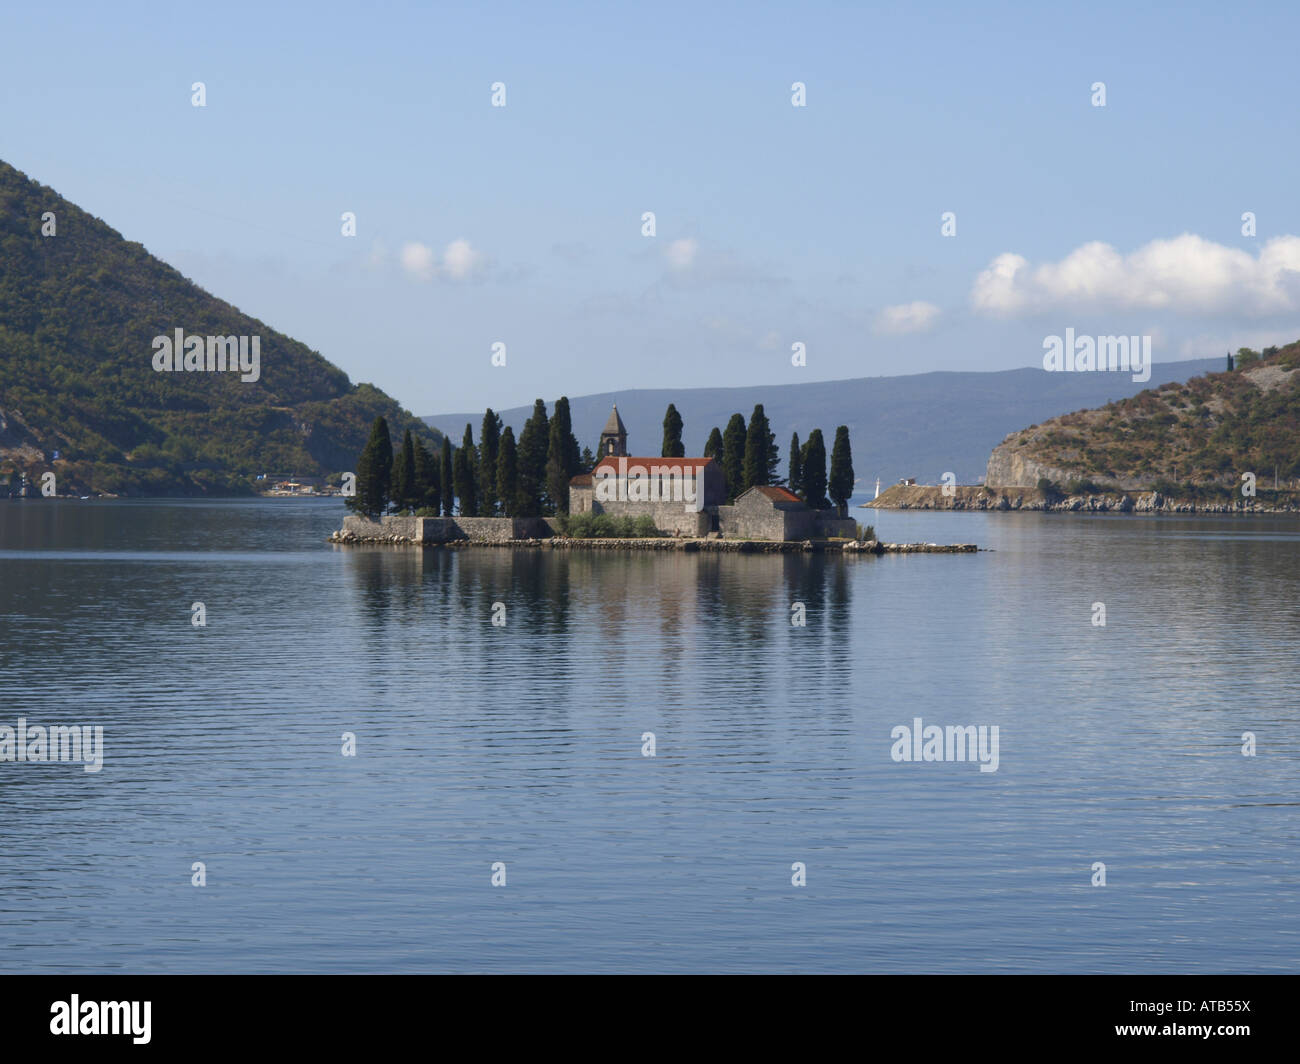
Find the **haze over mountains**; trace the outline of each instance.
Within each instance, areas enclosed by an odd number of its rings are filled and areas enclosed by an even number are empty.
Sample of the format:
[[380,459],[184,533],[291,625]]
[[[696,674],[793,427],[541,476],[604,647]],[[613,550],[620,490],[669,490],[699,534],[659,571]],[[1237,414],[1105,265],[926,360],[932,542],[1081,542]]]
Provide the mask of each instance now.
[[[756,403],[762,403],[781,450],[783,476],[791,433],[797,431],[802,441],[813,428],[821,428],[828,442],[839,424],[849,426],[859,493],[873,487],[877,475],[887,484],[904,476],[936,483],[944,472],[954,472],[959,483],[975,483],[983,477],[991,452],[1008,434],[1058,415],[1101,406],[1170,381],[1182,381],[1223,368],[1223,359],[1154,363],[1149,382],[1133,383],[1130,374],[1117,372],[1053,373],[1031,368],[994,372],[942,372],[801,384],[727,388],[634,390],[570,397],[573,427],[580,444],[594,449],[612,405],[616,403],[629,432],[628,452],[639,456],[660,454],[663,416],[671,401],[684,419],[683,441],[688,455],[700,455],[712,427],[723,429],[732,414],[739,411],[748,419]],[[468,421],[478,438],[483,412],[435,414],[424,420],[458,441]],[[531,405],[495,411],[519,434],[532,409]],[[544,397],[549,411],[562,391]]]

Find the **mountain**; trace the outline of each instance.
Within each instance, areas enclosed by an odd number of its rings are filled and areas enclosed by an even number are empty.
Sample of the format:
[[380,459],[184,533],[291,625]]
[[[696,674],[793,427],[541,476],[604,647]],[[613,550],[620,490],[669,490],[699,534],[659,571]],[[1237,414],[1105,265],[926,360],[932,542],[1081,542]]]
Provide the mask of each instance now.
[[[849,426],[856,474],[863,490],[878,476],[887,483],[904,476],[935,482],[948,470],[962,483],[973,483],[983,475],[990,451],[1009,433],[1025,424],[1136,394],[1144,387],[1122,373],[1051,373],[1038,368],[993,372],[942,372],[785,385],[724,388],[630,390],[571,398],[572,422],[580,443],[595,451],[599,434],[615,402],[628,429],[630,454],[659,455],[666,405],[674,403],[685,421],[683,439],[688,456],[701,454],[711,427],[724,428],[732,413],[739,412],[748,420],[755,404],[762,403],[782,453],[783,476],[791,432],[797,431],[804,441],[812,428],[822,428],[828,447],[838,424]],[[1183,380],[1223,365],[1218,359],[1153,364],[1151,382]],[[468,421],[479,436],[483,411],[472,413],[431,415],[424,420],[458,440]],[[532,405],[497,411],[518,435]],[[546,397],[550,410],[556,396]]]
[[1213,372],[1180,384],[1168,383],[1103,407],[1059,416],[1011,434],[990,454],[986,482],[995,486],[1034,487],[1041,477],[1060,487],[1071,481],[1091,480],[1100,486],[1178,494],[1188,487],[1240,488],[1242,473],[1254,472],[1262,488],[1276,475],[1280,483],[1300,477],[1300,372],[1300,340],[1283,348],[1267,350],[1262,357],[1251,351],[1233,372]]
[[[260,472],[324,476],[352,470],[375,416],[385,415],[395,436],[409,426],[437,444],[439,438],[384,393],[367,384],[355,385],[322,355],[211,295],[104,223],[0,161],[0,492],[15,471],[34,479],[53,469],[61,493],[67,488],[131,494],[225,494],[249,492]],[[154,370],[155,337],[174,339],[179,328],[186,337],[246,337],[249,367],[257,350],[257,372],[212,371],[169,372]]]

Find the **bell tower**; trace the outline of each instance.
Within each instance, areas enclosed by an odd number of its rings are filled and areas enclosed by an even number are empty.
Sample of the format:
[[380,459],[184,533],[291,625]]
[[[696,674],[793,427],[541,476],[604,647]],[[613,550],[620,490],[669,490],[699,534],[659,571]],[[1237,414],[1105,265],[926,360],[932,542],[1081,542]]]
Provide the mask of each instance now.
[[598,461],[607,456],[627,456],[627,430],[619,415],[615,404],[600,437]]

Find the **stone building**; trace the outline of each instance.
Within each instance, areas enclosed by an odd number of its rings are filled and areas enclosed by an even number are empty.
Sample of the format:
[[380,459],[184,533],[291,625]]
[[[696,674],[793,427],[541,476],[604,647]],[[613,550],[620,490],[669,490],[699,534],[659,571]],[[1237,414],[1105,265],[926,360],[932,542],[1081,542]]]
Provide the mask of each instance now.
[[711,458],[636,457],[627,454],[627,431],[615,406],[602,432],[599,445],[600,458],[591,473],[575,476],[570,482],[570,514],[591,513],[622,517],[651,516],[661,533],[696,537],[719,531],[724,537],[782,540],[854,536],[857,522],[850,518],[838,518],[833,510],[813,510],[785,488],[765,486],[752,488],[727,506],[725,480],[719,463]]
[[598,458],[602,458],[609,456],[627,456],[627,430],[618,413],[616,403],[601,434],[598,450]]
[[856,533],[856,521],[851,518],[839,518],[834,510],[814,510],[783,486],[754,486],[738,497],[733,505],[718,507],[718,528],[724,536],[749,539],[788,540],[839,537],[853,537]]

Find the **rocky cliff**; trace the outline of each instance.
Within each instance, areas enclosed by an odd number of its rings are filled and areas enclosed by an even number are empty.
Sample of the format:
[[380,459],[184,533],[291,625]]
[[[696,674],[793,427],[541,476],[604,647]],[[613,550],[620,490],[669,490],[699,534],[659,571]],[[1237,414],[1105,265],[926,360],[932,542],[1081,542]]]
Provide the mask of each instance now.
[[1041,478],[1072,495],[1071,483],[1096,491],[1153,491],[1177,497],[1182,487],[1240,487],[1244,473],[1284,488],[1300,487],[1300,346],[1299,342],[1249,358],[1233,372],[1209,373],[1182,384],[1168,383],[1103,407],[1064,415],[1010,434],[991,452],[984,483],[996,488],[1036,488]]

